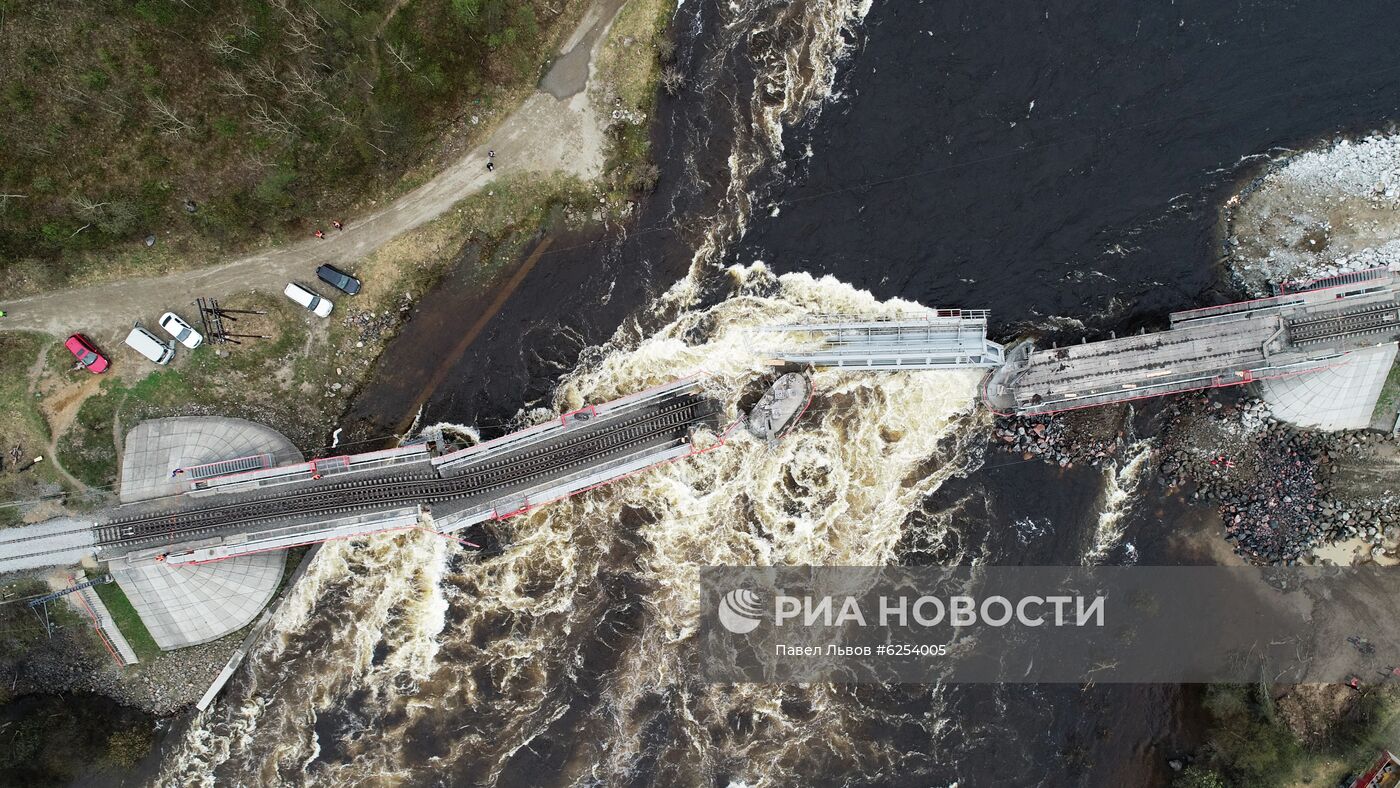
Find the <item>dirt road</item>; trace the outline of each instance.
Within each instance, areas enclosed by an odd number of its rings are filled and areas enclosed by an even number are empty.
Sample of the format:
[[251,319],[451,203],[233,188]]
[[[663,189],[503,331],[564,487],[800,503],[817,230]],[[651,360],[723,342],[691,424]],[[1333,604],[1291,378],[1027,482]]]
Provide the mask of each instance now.
[[[198,296],[224,298],[245,291],[279,292],[291,279],[314,280],[314,268],[322,263],[351,262],[365,256],[400,234],[427,223],[508,172],[562,173],[590,180],[602,172],[604,157],[604,115],[589,99],[588,83],[605,35],[625,0],[597,0],[560,50],[560,55],[537,91],[503,121],[490,138],[429,181],[375,213],[348,220],[343,232],[332,232],[323,240],[312,239],[208,267],[157,277],[128,280],[53,292],[0,303],[0,309],[8,313],[0,322],[0,330],[38,330],[60,336],[79,330],[115,331],[135,321],[191,302]],[[486,171],[488,148],[496,152],[496,172]]]

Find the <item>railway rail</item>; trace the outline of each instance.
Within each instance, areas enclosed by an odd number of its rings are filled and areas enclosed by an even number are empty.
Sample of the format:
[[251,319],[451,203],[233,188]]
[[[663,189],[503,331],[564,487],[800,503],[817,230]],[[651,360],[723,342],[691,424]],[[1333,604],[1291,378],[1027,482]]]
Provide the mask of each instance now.
[[97,542],[100,547],[137,546],[179,537],[185,538],[250,523],[279,521],[309,515],[335,516],[395,504],[428,504],[502,493],[529,483],[606,459],[610,456],[666,439],[680,439],[689,427],[718,413],[715,403],[694,395],[687,395],[668,402],[655,410],[598,426],[559,441],[459,468],[447,475],[423,474],[339,483],[252,500],[230,501],[201,507],[113,519],[97,528]]
[[1289,339],[1294,345],[1328,341],[1345,337],[1400,330],[1400,306],[1393,302],[1384,306],[1353,309],[1323,316],[1288,321],[1287,328]]

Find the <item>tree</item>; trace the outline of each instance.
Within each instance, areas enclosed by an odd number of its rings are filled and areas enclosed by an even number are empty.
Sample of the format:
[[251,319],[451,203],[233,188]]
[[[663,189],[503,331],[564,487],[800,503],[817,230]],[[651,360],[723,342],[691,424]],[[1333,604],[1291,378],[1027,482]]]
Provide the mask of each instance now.
[[482,0],[451,0],[451,6],[458,17],[469,27],[474,26],[480,16],[481,12]]
[[1173,781],[1172,788],[1228,788],[1224,778],[1214,771],[1193,765],[1186,768],[1184,772]]

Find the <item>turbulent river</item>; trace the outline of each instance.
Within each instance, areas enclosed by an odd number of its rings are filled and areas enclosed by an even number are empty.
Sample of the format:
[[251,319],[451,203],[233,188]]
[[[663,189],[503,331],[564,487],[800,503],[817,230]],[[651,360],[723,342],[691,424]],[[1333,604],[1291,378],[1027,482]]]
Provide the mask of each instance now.
[[[1146,784],[1164,779],[1163,760],[1191,742],[1175,687],[737,686],[704,684],[695,679],[696,568],[709,564],[1125,563],[1181,560],[1168,532],[1196,527],[1203,516],[1159,495],[1150,478],[1152,438],[1125,422],[1128,450],[1106,469],[1060,469],[987,450],[989,417],[971,407],[977,373],[819,373],[805,422],[774,450],[736,432],[729,446],[509,520],[504,553],[478,562],[455,543],[425,533],[325,545],[222,700],[169,742],[160,780],[167,784],[688,785],[905,784]],[[663,183],[633,224],[541,263],[427,403],[424,420],[504,428],[702,370],[726,403],[762,374],[767,338],[754,327],[807,314],[853,311],[875,314],[937,306],[994,306],[1001,326],[1089,332],[1153,323],[1164,310],[1213,297],[1212,206],[1261,152],[1395,114],[1386,79],[1358,66],[1384,49],[1374,19],[1339,23],[1323,5],[1085,4],[997,8],[975,3],[683,2],[674,24],[687,91],[662,103],[655,142]],[[1342,52],[1321,66],[1297,49],[1327,52]]]

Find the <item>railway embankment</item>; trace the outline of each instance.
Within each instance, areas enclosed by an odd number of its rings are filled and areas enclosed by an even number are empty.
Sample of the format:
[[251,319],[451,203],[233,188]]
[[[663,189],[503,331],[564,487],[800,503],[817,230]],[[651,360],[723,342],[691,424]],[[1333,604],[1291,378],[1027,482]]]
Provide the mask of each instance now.
[[1291,151],[1267,164],[1240,192],[1225,203],[1221,212],[1221,229],[1227,270],[1234,282],[1253,295],[1267,295],[1270,283],[1309,279],[1400,263],[1400,135],[1374,134],[1357,139],[1339,138],[1305,151]]

